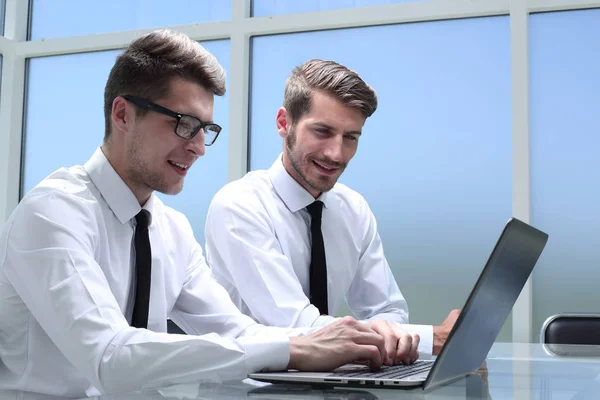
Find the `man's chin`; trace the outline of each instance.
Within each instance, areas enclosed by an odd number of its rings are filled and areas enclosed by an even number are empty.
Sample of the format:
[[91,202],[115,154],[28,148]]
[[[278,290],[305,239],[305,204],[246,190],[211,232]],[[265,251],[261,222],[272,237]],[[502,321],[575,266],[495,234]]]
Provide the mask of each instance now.
[[166,195],[175,195],[179,194],[182,190],[183,188],[183,184],[176,184],[178,185],[174,185],[166,187],[162,187],[154,189],[156,191],[162,193]]
[[324,181],[323,180],[319,180],[319,182],[311,182],[311,186],[316,190],[322,192],[327,192],[331,190],[337,182],[337,178],[332,180],[328,180]]

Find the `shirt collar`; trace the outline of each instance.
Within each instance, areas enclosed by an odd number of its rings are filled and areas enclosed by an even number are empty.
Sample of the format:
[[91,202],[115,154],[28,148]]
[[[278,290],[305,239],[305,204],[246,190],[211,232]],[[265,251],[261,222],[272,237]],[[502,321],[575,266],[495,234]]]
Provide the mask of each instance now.
[[[112,211],[121,223],[125,224],[137,215],[141,210],[139,203],[132,191],[116,172],[99,146],[90,159],[85,163],[84,168]],[[152,215],[155,202],[154,199],[155,195],[153,192],[143,208],[150,212],[150,225],[152,222]]]
[[[282,153],[272,165],[268,171],[269,176],[274,188],[286,206],[291,212],[295,212],[304,208],[315,201],[314,197],[305,189],[288,173],[283,164],[282,159]],[[323,192],[317,200],[323,201],[325,207],[328,207],[329,192]]]

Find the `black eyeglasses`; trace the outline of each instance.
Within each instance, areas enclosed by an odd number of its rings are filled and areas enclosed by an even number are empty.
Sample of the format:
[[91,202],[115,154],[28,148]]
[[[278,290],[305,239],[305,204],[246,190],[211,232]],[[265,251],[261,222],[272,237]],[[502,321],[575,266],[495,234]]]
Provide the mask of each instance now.
[[178,136],[189,141],[202,129],[203,129],[205,137],[205,145],[208,146],[213,145],[222,129],[218,124],[204,122],[194,116],[186,114],[179,113],[144,99],[135,96],[125,95],[122,97],[139,107],[153,111],[175,118],[177,121],[174,131]]

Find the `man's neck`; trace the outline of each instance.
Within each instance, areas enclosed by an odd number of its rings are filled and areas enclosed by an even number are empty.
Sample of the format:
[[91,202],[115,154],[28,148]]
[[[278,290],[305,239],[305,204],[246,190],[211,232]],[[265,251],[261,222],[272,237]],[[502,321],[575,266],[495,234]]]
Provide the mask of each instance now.
[[316,199],[320,196],[322,192],[313,190],[315,189],[310,189],[308,184],[296,171],[291,164],[288,158],[287,158],[284,153],[282,161],[284,168],[288,175],[293,179],[305,190],[313,197]]
[[152,194],[153,191],[149,189],[145,189],[134,184],[128,177],[126,173],[123,160],[111,151],[111,145],[104,142],[101,147],[101,150],[112,167],[119,176],[125,183],[132,192],[142,207],[148,200]]

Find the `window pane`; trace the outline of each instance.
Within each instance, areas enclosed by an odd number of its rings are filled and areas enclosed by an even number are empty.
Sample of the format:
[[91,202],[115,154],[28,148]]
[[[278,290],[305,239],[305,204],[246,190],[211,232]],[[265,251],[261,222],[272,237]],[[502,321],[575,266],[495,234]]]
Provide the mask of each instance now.
[[4,36],[4,32],[5,14],[5,9],[6,5],[5,0],[0,0],[0,35]]
[[409,2],[426,1],[424,0],[333,0],[304,0],[300,1],[294,0],[253,0],[252,5],[252,15],[256,17],[297,13],[333,10],[347,8],[354,8],[390,4],[405,3]]
[[[509,19],[505,17],[485,18],[373,27],[262,37],[253,39],[252,70],[250,161],[252,169],[268,168],[282,150],[282,142],[274,127],[275,114],[282,103],[284,83],[293,67],[311,58],[333,59],[357,71],[378,92],[379,108],[365,125],[357,154],[340,180],[365,196],[376,217],[388,259],[400,287],[409,302],[412,323],[440,323],[451,309],[462,307],[507,220],[512,214]],[[510,340],[510,319],[499,339]]]
[[[118,51],[109,51],[32,59],[29,63],[27,101],[22,184],[24,194],[49,174],[60,167],[85,163],[102,142],[104,134],[103,95],[105,83]],[[222,125],[223,130],[214,145],[207,147],[205,156],[199,159],[188,173],[183,191],[177,196],[159,195],[165,203],[186,214],[200,243],[204,243],[204,221],[209,202],[218,189],[227,182],[228,112],[227,96],[215,98],[215,120]],[[201,43],[215,55],[224,68],[229,69],[229,40]]]
[[597,154],[600,146],[598,111],[600,107],[600,44],[597,39],[600,35],[600,10],[584,10],[531,15],[530,22],[531,138],[532,222],[549,233],[549,241],[534,272],[533,287],[533,336],[537,340],[543,321],[552,314],[564,312],[600,311],[600,292],[596,289],[600,278],[600,214],[597,209],[600,202],[600,189],[597,183],[600,178],[600,159]]
[[32,5],[31,33],[30,39],[35,40],[102,33],[147,28],[154,28],[211,21],[226,20],[231,19],[231,0],[173,0],[169,1],[159,0],[114,0],[92,1],[70,0],[33,0]]

